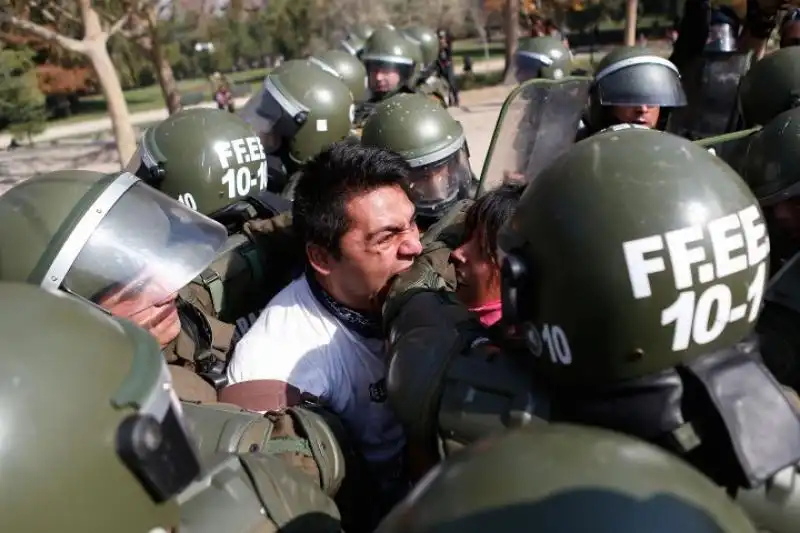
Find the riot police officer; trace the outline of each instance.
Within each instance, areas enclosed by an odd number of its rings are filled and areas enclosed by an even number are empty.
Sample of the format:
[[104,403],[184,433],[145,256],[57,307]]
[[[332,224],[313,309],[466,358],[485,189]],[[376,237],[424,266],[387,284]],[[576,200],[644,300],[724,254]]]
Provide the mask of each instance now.
[[368,83],[366,70],[362,62],[353,56],[344,52],[337,50],[329,50],[319,54],[309,57],[309,61],[328,71],[332,72],[346,84],[350,91],[355,105],[358,106],[367,100],[367,89]]
[[[112,317],[68,295],[51,293],[26,284],[4,283],[0,285],[0,303],[6,310],[0,329],[5,348],[0,363],[6,383],[2,388],[4,410],[0,418],[5,429],[2,449],[3,479],[15,487],[4,496],[1,528],[5,531],[238,531],[273,530],[300,523],[302,531],[339,532],[339,514],[333,502],[308,478],[276,457],[255,453],[244,454],[218,453],[201,458],[172,387],[171,380],[156,340],[127,320]],[[77,280],[70,271],[70,286],[78,289]],[[111,256],[103,264],[110,268]],[[119,201],[130,203],[130,196]]]
[[669,61],[647,49],[639,47],[621,47],[614,50],[604,57],[596,67],[591,90],[588,129],[584,134],[590,134],[615,124],[624,123],[636,124],[653,128],[663,125],[667,119],[666,114],[661,113],[662,108],[674,108],[686,105],[686,96],[683,90],[678,69]]
[[403,156],[413,169],[408,193],[417,208],[418,222],[424,229],[437,220],[458,201],[469,197],[474,181],[470,167],[465,135],[462,125],[452,117],[448,111],[420,94],[398,94],[378,104],[364,125],[361,143],[391,150]]
[[431,28],[423,26],[413,26],[401,31],[402,35],[421,49],[421,69],[414,88],[418,92],[438,100],[440,104],[446,107],[450,106],[450,99],[453,92],[451,84],[454,80],[448,79],[447,73],[442,71],[437,61],[439,54],[439,41],[436,32]]
[[[207,317],[225,322],[212,329],[220,332],[231,329],[227,324],[235,325],[234,333],[218,334],[236,340],[247,331],[269,299],[288,283],[302,263],[302,246],[285,233],[291,204],[289,200],[267,190],[267,182],[272,176],[272,169],[282,166],[276,156],[265,154],[259,137],[246,122],[237,116],[210,109],[192,109],[178,112],[145,131],[135,155],[126,168],[146,182],[187,206],[225,225],[230,236],[218,255],[184,291],[183,298],[201,309]],[[254,226],[260,229],[269,226],[269,231],[257,231]]]
[[742,128],[748,128],[759,125],[764,125],[781,113],[800,104],[800,47],[791,46],[774,51],[753,64],[746,74],[742,77],[739,90],[739,110],[741,114],[741,121],[738,125]]
[[[760,502],[774,501],[796,477],[795,465],[800,459],[800,422],[797,407],[762,363],[752,336],[768,273],[769,239],[757,200],[734,170],[698,145],[670,134],[625,124],[577,143],[531,181],[514,214],[497,237],[503,256],[503,336],[484,330],[451,295],[433,291],[445,284],[422,260],[396,282],[383,308],[392,348],[388,385],[389,400],[406,428],[422,469],[445,454],[499,428],[540,418],[576,422],[618,430],[648,440],[679,454],[733,494]],[[780,512],[757,516],[769,531],[787,531],[783,525],[800,494],[791,493]],[[747,504],[754,514],[759,504]]]
[[755,533],[755,529],[740,508],[706,478],[680,460],[646,443],[612,432],[571,425],[544,425],[515,430],[472,446],[439,466],[420,483],[418,488],[391,512],[376,533],[419,533],[521,531],[533,528],[539,533],[626,533],[691,531],[697,533]]
[[349,135],[355,109],[351,92],[341,79],[306,60],[290,60],[270,72],[265,79],[263,89],[249,100],[241,112],[241,116],[256,130],[260,136],[265,153],[275,155],[282,164],[282,168],[270,168],[269,191],[282,192],[292,176],[303,163],[318,153],[326,146]]
[[128,172],[105,174],[86,171],[60,171],[33,177],[19,184],[0,197],[0,250],[0,280],[30,283],[48,289],[60,289],[107,309],[111,314],[131,320],[150,332],[159,342],[178,382],[178,392],[182,399],[212,401],[216,398],[213,388],[186,369],[202,374],[207,381],[216,382],[222,375],[234,328],[209,316],[177,293],[208,266],[226,244],[227,232],[223,226],[150,187]]
[[268,218],[291,209],[291,203],[266,189],[272,174],[270,167],[280,169],[282,165],[278,158],[265,152],[260,138],[246,122],[236,115],[205,108],[180,110],[156,125],[145,130],[134,156],[125,168],[147,183],[184,204],[226,225],[231,233],[239,231],[243,223],[250,218]]
[[367,117],[376,103],[400,92],[413,92],[423,60],[421,47],[408,39],[395,29],[387,27],[383,27],[376,30],[367,41],[362,52],[361,59],[364,63],[367,71],[369,89],[371,93],[368,105],[364,106],[362,115],[356,118],[356,125],[361,124]]
[[561,39],[548,36],[542,36],[522,39],[518,42],[518,46],[514,56],[515,77],[518,83],[535,78],[559,79],[570,74],[572,63],[572,55]]

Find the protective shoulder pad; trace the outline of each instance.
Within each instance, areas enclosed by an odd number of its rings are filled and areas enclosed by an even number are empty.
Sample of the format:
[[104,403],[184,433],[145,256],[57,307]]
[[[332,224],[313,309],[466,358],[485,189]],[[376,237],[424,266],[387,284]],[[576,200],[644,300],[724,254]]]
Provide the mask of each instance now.
[[311,533],[337,533],[341,531],[339,514],[333,502],[312,482],[277,458],[256,454],[235,455],[231,454],[218,454],[209,458],[205,476],[192,484],[177,498],[181,509],[181,522],[179,530],[183,533],[217,533],[221,531],[257,531],[266,533],[277,531],[299,531]]

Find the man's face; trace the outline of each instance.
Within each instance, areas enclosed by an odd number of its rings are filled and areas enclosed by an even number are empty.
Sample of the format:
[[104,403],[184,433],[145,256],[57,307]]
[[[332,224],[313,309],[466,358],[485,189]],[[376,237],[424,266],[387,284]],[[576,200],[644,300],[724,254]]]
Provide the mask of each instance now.
[[369,76],[370,88],[375,91],[381,93],[389,92],[397,88],[401,81],[401,76],[399,70],[389,65],[381,65],[370,70]]
[[649,127],[654,129],[659,119],[660,111],[660,107],[654,106],[638,105],[640,106],[614,106],[612,110],[614,117],[621,123],[635,124]]
[[115,316],[128,319],[149,332],[159,343],[163,348],[177,337],[182,329],[176,305],[177,293],[172,294],[153,303],[151,286],[153,282],[147,279],[141,279],[114,290],[107,294],[97,303]]
[[500,284],[500,268],[493,258],[485,255],[482,249],[480,231],[476,230],[467,241],[451,253],[451,261],[454,265],[456,273],[457,285],[456,293],[459,299],[468,307],[478,307],[498,301],[501,297]]
[[333,296],[342,299],[343,303],[360,310],[378,310],[381,304],[380,297],[392,277],[412,266],[414,258],[422,252],[418,229],[415,222],[415,207],[401,187],[383,187],[348,200],[346,210],[350,228],[340,241],[341,256],[338,260],[327,254],[323,276],[327,278],[327,285]]

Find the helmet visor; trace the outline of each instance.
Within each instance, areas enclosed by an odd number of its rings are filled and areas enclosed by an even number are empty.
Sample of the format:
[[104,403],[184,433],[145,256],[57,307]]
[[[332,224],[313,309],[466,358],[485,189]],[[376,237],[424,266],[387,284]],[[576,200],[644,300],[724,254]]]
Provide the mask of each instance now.
[[364,62],[368,77],[368,86],[371,92],[381,94],[388,93],[409,82],[414,71],[414,65],[412,61],[406,62],[393,61],[391,58],[375,59],[362,58]]
[[668,107],[681,107],[686,105],[686,98],[677,69],[664,59],[655,56],[648,62],[642,62],[616,69],[619,65],[612,65],[606,69],[607,73],[600,72],[596,79],[596,91],[601,105],[608,106],[637,106],[642,105]]
[[116,449],[121,460],[139,480],[154,501],[158,503],[167,501],[179,493],[198,477],[201,470],[197,452],[183,420],[182,409],[172,385],[172,380],[165,361],[159,349],[151,343],[136,342],[136,337],[145,333],[137,330],[131,324],[121,323],[123,328],[139,347],[135,353],[130,372],[111,400],[116,409],[134,409],[134,413],[123,420],[116,431]]
[[79,222],[60,250],[45,279],[45,283],[50,283],[110,310],[117,316],[128,317],[142,310],[173,299],[176,293],[210,264],[226,241],[227,233],[223,226],[137,180],[131,174],[123,174],[101,194]]
[[709,29],[709,33],[705,48],[706,51],[715,52],[732,52],[736,50],[736,41],[731,26],[727,24],[720,24],[716,25],[712,25]]
[[151,169],[157,168],[158,164],[144,147],[144,140],[141,140],[134,155],[125,166],[123,170],[134,175],[152,187],[159,188],[161,183],[162,179],[157,179]]
[[472,177],[465,145],[459,150],[442,160],[422,166],[416,167],[412,170],[409,186],[409,196],[417,208],[420,214],[428,216],[435,215],[445,210],[459,199],[469,188],[469,183]]
[[249,99],[242,110],[240,115],[259,135],[266,153],[275,153],[280,147],[284,140],[292,138],[300,128],[300,124],[286,110],[286,106],[281,105],[281,100],[286,100],[271,83],[268,78],[260,92]]
[[530,52],[522,52],[518,51],[515,55],[515,59],[514,63],[515,69],[515,76],[518,84],[528,80],[542,77],[542,69],[547,66],[552,65],[552,60],[544,55]]

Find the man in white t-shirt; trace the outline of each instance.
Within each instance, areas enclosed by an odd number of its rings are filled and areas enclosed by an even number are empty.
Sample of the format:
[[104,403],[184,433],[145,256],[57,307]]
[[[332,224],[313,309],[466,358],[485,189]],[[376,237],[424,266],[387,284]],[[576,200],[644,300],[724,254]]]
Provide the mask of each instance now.
[[380,472],[395,469],[401,463],[405,441],[402,429],[386,401],[386,342],[381,329],[380,311],[381,297],[392,277],[410,267],[422,248],[415,220],[415,209],[406,192],[410,169],[402,157],[391,152],[344,141],[333,145],[306,165],[298,182],[293,207],[293,229],[306,244],[307,273],[295,280],[271,300],[253,326],[238,343],[227,371],[230,385],[255,380],[282,381],[319,398],[320,402],[339,415],[356,437],[367,460]]

